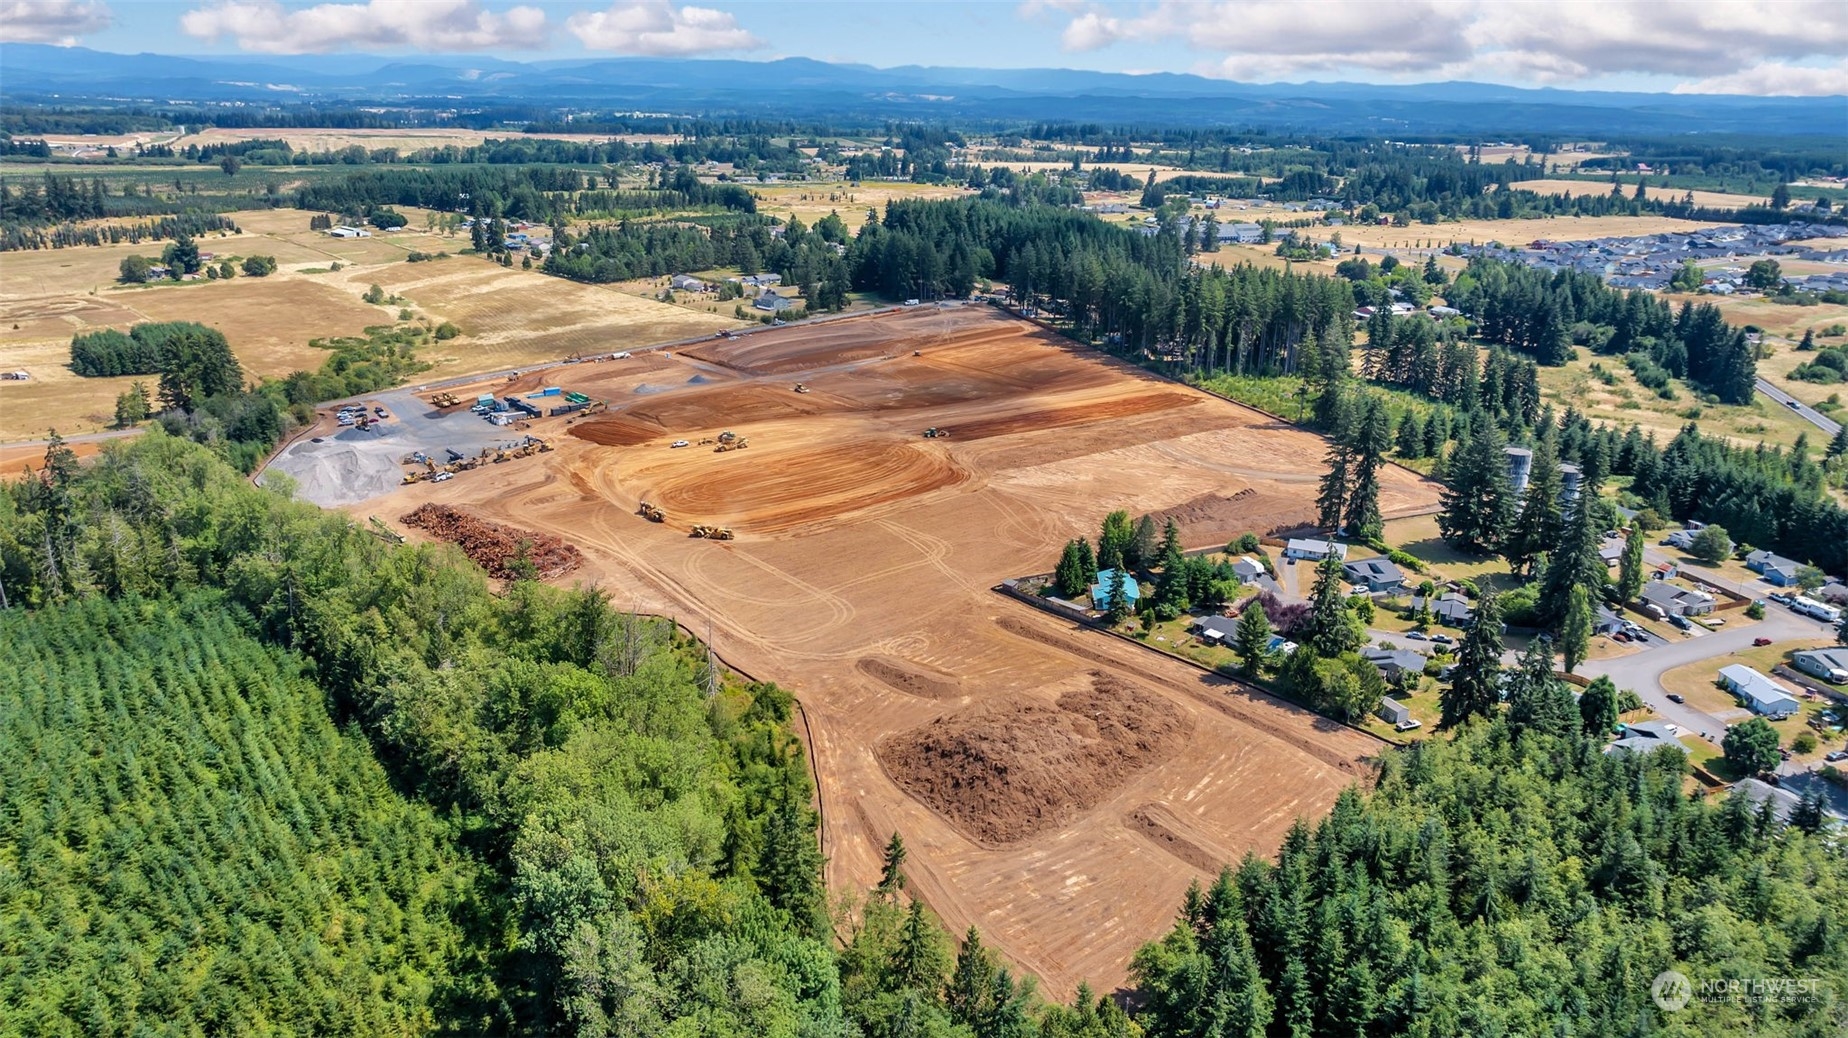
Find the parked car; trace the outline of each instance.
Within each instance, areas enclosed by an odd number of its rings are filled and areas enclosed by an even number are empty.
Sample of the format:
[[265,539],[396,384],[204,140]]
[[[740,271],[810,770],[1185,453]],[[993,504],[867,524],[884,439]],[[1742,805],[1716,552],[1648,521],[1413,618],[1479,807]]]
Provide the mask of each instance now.
[[1430,636],[1430,640],[1435,643],[1445,645],[1449,645],[1454,643],[1454,639],[1446,634],[1438,633]]
[[1845,760],[1848,760],[1848,750],[1837,750],[1826,754],[1823,758],[1825,762],[1833,763]]
[[1427,640],[1427,635],[1422,632],[1416,631],[1411,631],[1406,634],[1406,638],[1413,640]]
[[1774,592],[1768,595],[1769,600],[1781,604],[1788,605],[1795,601],[1795,596],[1785,592]]
[[1685,616],[1678,614],[1670,615],[1668,619],[1671,624],[1680,629],[1686,631],[1691,629],[1693,625]]
[[1682,695],[1675,693],[1669,693],[1667,697],[1671,702],[1678,704],[1685,704],[1685,699]]
[[1762,647],[1772,644],[1772,639],[1765,637],[1756,637],[1752,643],[1754,647]]
[[674,441],[671,445],[672,448],[680,448],[690,446],[690,441],[683,439]]
[[1408,719],[1395,725],[1395,729],[1400,732],[1409,731],[1421,727],[1421,722],[1416,719]]
[[453,478],[454,473],[448,472],[441,472],[432,477],[432,482],[443,482]]

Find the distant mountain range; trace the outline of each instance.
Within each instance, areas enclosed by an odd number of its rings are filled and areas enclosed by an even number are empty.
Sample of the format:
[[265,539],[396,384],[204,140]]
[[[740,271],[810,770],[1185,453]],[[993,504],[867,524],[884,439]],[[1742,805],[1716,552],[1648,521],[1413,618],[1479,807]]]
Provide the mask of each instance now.
[[1654,94],[1527,89],[1468,82],[1389,86],[1347,83],[1245,84],[1182,74],[1135,75],[1060,69],[1015,70],[909,66],[888,69],[794,58],[773,61],[607,58],[517,62],[486,56],[209,56],[129,55],[29,44],[0,44],[0,98],[12,103],[146,102],[397,105],[424,108],[514,104],[596,111],[640,110],[678,114],[984,120],[1008,123],[1044,120],[1096,121],[1108,124],[1249,126],[1372,135],[1549,133],[1575,135],[1725,133],[1772,135],[1840,135],[1844,99]]

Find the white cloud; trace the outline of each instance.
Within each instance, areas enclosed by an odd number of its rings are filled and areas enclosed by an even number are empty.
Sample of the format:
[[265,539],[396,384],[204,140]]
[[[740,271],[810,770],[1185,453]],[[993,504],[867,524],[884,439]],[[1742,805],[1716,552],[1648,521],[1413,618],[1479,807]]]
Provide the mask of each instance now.
[[1030,0],[1017,10],[1021,17],[1062,24],[1060,42],[1067,51],[1092,51],[1121,44],[1178,45],[1196,54],[1204,74],[1255,81],[1355,77],[1354,73],[1400,77],[1466,76],[1512,82],[1568,85],[1588,79],[1628,74],[1702,78],[1688,88],[1718,85],[1744,92],[1833,90],[1837,74],[1793,62],[1848,53],[1848,5],[1835,0],[1565,0],[1519,3],[1472,0],[1164,0],[1132,8],[1088,0]]
[[108,5],[100,0],[8,0],[0,3],[0,42],[35,43],[49,43],[64,46],[74,46],[80,36],[102,30],[111,24],[112,13]]
[[1794,66],[1771,63],[1760,64],[1737,72],[1676,86],[1672,92],[1687,94],[1739,94],[1769,96],[1827,96],[1848,95],[1848,61],[1831,67]]
[[516,6],[498,12],[487,10],[474,0],[371,0],[367,3],[324,3],[290,9],[273,0],[222,0],[182,14],[181,25],[186,34],[209,41],[228,35],[244,50],[268,53],[319,53],[333,50],[406,47],[435,52],[474,51],[496,49],[527,50],[545,47],[548,33],[544,11],[532,6]]
[[752,50],[763,47],[765,42],[738,25],[732,13],[694,6],[673,7],[667,0],[641,0],[629,3],[616,3],[606,10],[573,14],[565,24],[587,49],[635,55],[681,56],[721,51]]

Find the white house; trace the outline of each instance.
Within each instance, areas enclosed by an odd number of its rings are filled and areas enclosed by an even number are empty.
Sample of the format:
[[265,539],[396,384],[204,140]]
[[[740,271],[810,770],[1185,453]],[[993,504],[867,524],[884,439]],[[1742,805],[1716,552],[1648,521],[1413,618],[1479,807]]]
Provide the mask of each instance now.
[[1288,558],[1319,561],[1332,555],[1337,558],[1346,559],[1347,546],[1325,540],[1292,538],[1287,542],[1284,554]]
[[1242,583],[1249,583],[1265,575],[1266,571],[1264,565],[1249,555],[1242,555],[1232,563],[1232,568],[1237,579]]
[[1735,694],[1755,713],[1776,719],[1793,716],[1799,708],[1798,700],[1786,687],[1755,669],[1741,664],[1733,664],[1723,668],[1719,672],[1722,683]]

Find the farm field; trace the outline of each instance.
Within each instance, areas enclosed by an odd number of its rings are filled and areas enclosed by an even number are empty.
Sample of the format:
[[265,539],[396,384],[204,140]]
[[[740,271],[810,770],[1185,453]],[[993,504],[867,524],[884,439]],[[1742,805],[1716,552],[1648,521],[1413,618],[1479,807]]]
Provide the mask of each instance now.
[[963,197],[973,193],[961,186],[917,184],[902,182],[864,181],[856,185],[845,182],[762,185],[743,183],[758,200],[758,212],[785,220],[794,217],[811,226],[831,212],[837,212],[851,234],[856,234],[864,223],[868,209],[883,213],[887,203],[894,200],[914,199],[937,200]]
[[[79,378],[67,369],[70,337],[82,331],[148,321],[195,320],[223,330],[249,375],[263,377],[317,369],[328,354],[307,344],[311,338],[360,335],[367,326],[392,324],[402,308],[434,323],[453,321],[465,334],[421,351],[434,379],[698,336],[741,325],[728,314],[714,315],[624,294],[611,287],[585,285],[459,255],[418,265],[404,262],[410,251],[453,252],[468,240],[411,229],[342,241],[308,229],[310,214],[299,210],[237,212],[241,234],[199,238],[201,250],[222,258],[272,254],[280,267],[271,277],[129,286],[114,281],[123,257],[158,254],[165,243],[155,242],[8,253],[0,266],[0,368],[28,370],[31,381],[0,383],[0,441],[42,437],[51,427],[66,435],[101,430],[112,418],[114,400],[134,379]],[[404,299],[403,305],[374,306],[360,299],[372,283]],[[405,210],[415,228],[422,211]]]
[[[1550,179],[1521,182],[1518,187],[1541,194],[1566,194],[1573,197],[1584,195],[1609,195],[1612,186],[1606,177],[1601,180],[1586,180]],[[1697,206],[1715,208],[1738,208],[1749,205],[1763,205],[1769,202],[1768,196],[1762,196],[1703,190],[1691,191]],[[1687,189],[1657,186],[1651,182],[1645,190],[1654,197],[1680,199],[1688,193]],[[1623,178],[1624,195],[1629,198],[1634,192],[1635,174],[1626,174]]]
[[[286,141],[294,151],[331,152],[355,145],[370,149],[396,148],[403,152],[449,145],[466,148],[493,139],[522,139],[524,135],[512,130],[482,131],[459,128],[339,129],[307,128],[267,128],[245,129],[213,127],[178,137],[173,131],[145,131],[115,136],[99,135],[74,136],[52,134],[46,136],[50,144],[79,144],[96,149],[130,146],[140,143],[169,143],[177,149],[192,145],[203,146],[256,139]],[[651,141],[670,143],[678,138],[672,135],[627,134],[623,135],[557,133],[534,139],[589,141],[601,142],[618,139],[639,143]]]
[[[878,879],[880,847],[898,829],[910,850],[908,880],[954,933],[974,923],[1053,997],[1067,998],[1082,979],[1105,991],[1120,985],[1133,949],[1166,926],[1186,885],[1247,852],[1272,853],[1293,819],[1325,811],[1341,788],[1366,778],[1380,741],[1143,649],[1073,625],[993,593],[1002,579],[1049,567],[1063,541],[1092,530],[1110,509],[1181,514],[1188,543],[1221,543],[1237,532],[1295,527],[1311,517],[1323,443],[1310,434],[1117,363],[985,307],[926,308],[720,339],[684,351],[545,372],[550,381],[613,403],[607,414],[534,422],[556,451],[349,506],[355,514],[396,516],[425,501],[462,505],[488,518],[564,537],[586,553],[580,578],[606,588],[618,606],[668,614],[697,629],[709,623],[715,650],[734,667],[797,692],[817,767],[831,886],[860,889]],[[1383,509],[1396,515],[1430,506],[1436,487],[1394,467],[1384,474]],[[739,539],[723,544],[686,536],[690,523],[730,525]],[[717,453],[701,442],[729,429],[751,441],[745,452]],[[633,514],[644,499],[667,512],[659,526]],[[920,436],[930,426],[950,429],[948,440]]]
[[1402,227],[1357,224],[1335,228],[1315,228],[1311,236],[1325,240],[1332,231],[1339,231],[1350,250],[1357,243],[1370,250],[1386,249],[1396,252],[1440,249],[1452,242],[1522,244],[1532,240],[1575,241],[1609,237],[1637,236],[1675,231],[1686,232],[1724,224],[1674,219],[1660,216],[1560,216],[1532,219],[1500,220],[1468,220]]

